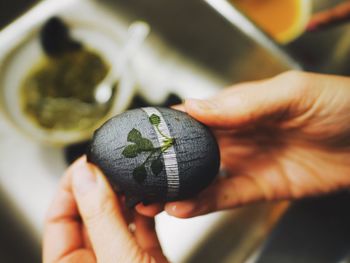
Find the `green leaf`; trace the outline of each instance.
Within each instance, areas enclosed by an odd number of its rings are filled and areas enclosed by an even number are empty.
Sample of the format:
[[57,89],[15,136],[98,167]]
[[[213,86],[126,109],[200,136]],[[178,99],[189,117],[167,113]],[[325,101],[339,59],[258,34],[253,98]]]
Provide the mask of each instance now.
[[152,151],[154,149],[153,145],[151,141],[145,138],[143,138],[137,142],[138,148],[142,151]]
[[152,114],[149,118],[150,123],[155,126],[158,126],[160,124],[161,120],[159,116],[155,114]]
[[133,128],[128,134],[127,140],[128,142],[132,142],[136,143],[140,140],[142,139],[142,135],[141,135],[140,131],[136,130],[138,129]]
[[139,152],[138,146],[136,144],[133,144],[126,146],[123,151],[122,154],[125,156],[123,157],[129,158],[133,158],[137,156]]
[[157,160],[152,161],[151,168],[152,171],[154,175],[159,175],[159,174],[163,169],[163,163],[160,158],[155,159]]
[[139,183],[143,183],[147,176],[147,172],[145,166],[143,165],[136,167],[133,172],[133,178]]

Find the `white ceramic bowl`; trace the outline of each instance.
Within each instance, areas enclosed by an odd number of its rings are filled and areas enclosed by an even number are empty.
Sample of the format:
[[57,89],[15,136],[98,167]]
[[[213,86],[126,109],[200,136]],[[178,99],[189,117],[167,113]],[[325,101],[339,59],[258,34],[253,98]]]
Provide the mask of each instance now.
[[[80,131],[48,130],[41,128],[30,119],[26,115],[21,108],[19,92],[24,79],[35,65],[45,56],[40,45],[38,33],[42,25],[42,22],[30,31],[20,40],[5,54],[0,62],[0,88],[3,110],[10,121],[19,129],[28,135],[42,142],[52,144],[63,145],[81,141],[90,137],[94,129],[111,116],[123,112],[127,108],[134,94],[134,82],[132,78],[132,74],[128,68],[124,68],[123,73],[120,79],[114,98],[113,104],[109,113],[88,130]],[[111,69],[117,67],[118,59],[121,53],[126,38],[125,33],[117,30],[106,30],[102,22],[100,25],[94,20],[90,21],[72,17],[62,19],[70,26],[72,37],[81,42],[90,49],[96,51],[108,65],[109,63]]]

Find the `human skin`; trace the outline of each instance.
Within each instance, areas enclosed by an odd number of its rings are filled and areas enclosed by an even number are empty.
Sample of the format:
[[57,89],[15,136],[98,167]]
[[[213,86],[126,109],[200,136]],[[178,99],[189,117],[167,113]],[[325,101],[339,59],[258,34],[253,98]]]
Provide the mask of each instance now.
[[[145,206],[140,204],[135,208],[138,212],[148,216],[153,216],[164,209],[173,216],[186,218],[261,201],[293,199],[325,194],[350,187],[350,78],[297,72],[288,72],[267,80],[236,85],[223,91],[213,98],[206,100],[189,100],[177,108],[185,111],[193,117],[211,128],[214,132],[220,147],[222,163],[222,169],[226,171],[227,176],[218,178],[214,183],[193,199],[175,202]],[[104,262],[166,262],[155,232],[153,219],[125,210],[121,198],[116,195],[98,168],[86,162],[86,158],[82,157],[69,168],[62,179],[58,192],[49,210],[45,225],[43,245],[43,263]],[[127,229],[130,221],[135,222],[136,230],[133,234]]]
[[[77,262],[92,263],[98,262],[103,263],[115,262],[136,263],[168,262],[162,252],[155,230],[154,219],[126,211],[123,207],[121,198],[116,195],[101,172],[94,166],[86,162],[86,158],[82,157],[69,168],[62,179],[57,194],[49,209],[45,225],[43,243],[43,263],[73,263]],[[127,224],[132,221],[136,225],[133,234],[129,229]]]
[[291,71],[266,80],[239,84],[224,90],[209,100],[186,100],[184,104],[177,107],[211,128],[215,134],[219,144],[222,162],[222,168],[228,176],[218,178],[215,182],[197,196],[189,200],[144,206],[140,203],[135,207],[138,212],[147,216],[153,216],[164,209],[169,214],[176,217],[187,218],[262,201],[289,200],[326,194],[350,187],[350,78]]

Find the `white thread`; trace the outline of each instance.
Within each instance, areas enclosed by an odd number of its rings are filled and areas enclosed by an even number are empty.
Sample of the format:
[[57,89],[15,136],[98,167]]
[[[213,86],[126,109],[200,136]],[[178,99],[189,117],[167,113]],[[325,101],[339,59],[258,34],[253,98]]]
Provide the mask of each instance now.
[[[165,152],[162,152],[167,179],[167,185],[168,187],[167,194],[169,198],[176,197],[178,193],[179,189],[179,174],[177,158],[174,146],[170,146]],[[160,117],[160,123],[158,127],[160,132],[155,128],[154,129],[161,147],[163,144],[163,137],[161,133],[169,137],[171,137],[169,130],[165,121],[162,115],[156,108],[150,107],[146,107],[141,109],[150,117],[153,113],[154,114]]]

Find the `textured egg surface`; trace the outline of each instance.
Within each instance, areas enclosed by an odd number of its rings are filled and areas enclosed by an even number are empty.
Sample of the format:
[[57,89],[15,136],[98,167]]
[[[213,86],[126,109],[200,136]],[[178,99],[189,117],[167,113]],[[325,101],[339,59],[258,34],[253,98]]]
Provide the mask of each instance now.
[[188,198],[197,194],[212,182],[218,172],[220,161],[219,149],[216,140],[208,128],[185,113],[167,108],[146,107],[127,111],[110,119],[95,132],[88,156],[88,160],[101,168],[114,188],[126,195],[128,204],[132,206],[140,202],[147,203],[179,200]]

